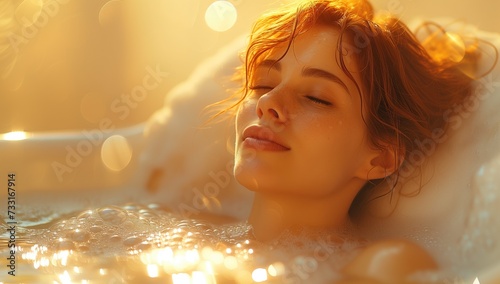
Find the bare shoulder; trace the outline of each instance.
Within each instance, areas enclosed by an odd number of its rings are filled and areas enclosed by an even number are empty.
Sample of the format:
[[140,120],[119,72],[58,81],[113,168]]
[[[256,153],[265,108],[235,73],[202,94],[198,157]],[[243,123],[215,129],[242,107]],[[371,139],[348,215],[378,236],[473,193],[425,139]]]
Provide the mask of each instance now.
[[343,272],[354,279],[360,279],[373,280],[373,283],[405,283],[405,279],[410,275],[422,271],[435,270],[439,267],[433,258],[426,250],[415,243],[407,240],[396,239],[390,240],[378,241],[369,245],[365,248],[348,264],[344,267]]

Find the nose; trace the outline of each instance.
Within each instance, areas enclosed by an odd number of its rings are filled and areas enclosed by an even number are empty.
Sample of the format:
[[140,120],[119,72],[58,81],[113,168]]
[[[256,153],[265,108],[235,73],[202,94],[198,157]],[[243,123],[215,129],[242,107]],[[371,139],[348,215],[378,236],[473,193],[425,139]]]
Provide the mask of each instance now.
[[268,119],[272,121],[278,121],[285,122],[286,116],[284,108],[283,99],[277,91],[279,91],[275,89],[263,95],[259,98],[257,102],[256,109],[257,114],[260,119]]

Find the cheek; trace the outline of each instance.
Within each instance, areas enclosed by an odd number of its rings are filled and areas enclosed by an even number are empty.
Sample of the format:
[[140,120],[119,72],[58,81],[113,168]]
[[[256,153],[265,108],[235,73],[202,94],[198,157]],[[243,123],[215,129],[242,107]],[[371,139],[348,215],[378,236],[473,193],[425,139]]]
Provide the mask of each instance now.
[[239,135],[243,129],[241,129],[249,124],[247,123],[256,117],[257,117],[255,109],[256,109],[256,102],[253,100],[244,100],[239,106],[236,115],[236,125],[237,135]]

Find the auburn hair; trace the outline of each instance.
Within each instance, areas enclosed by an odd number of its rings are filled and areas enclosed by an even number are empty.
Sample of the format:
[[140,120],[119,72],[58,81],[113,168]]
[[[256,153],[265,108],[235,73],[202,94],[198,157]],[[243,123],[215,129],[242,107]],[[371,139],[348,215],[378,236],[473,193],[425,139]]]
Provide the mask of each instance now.
[[[433,138],[433,130],[446,128],[447,121],[443,117],[444,112],[462,101],[472,93],[472,79],[463,73],[456,62],[434,60],[407,26],[398,19],[389,15],[375,17],[372,5],[367,0],[314,0],[295,3],[261,16],[256,22],[251,33],[247,49],[243,55],[244,63],[237,73],[241,79],[241,89],[235,95],[236,101],[229,99],[233,104],[223,111],[235,110],[247,95],[254,68],[275,46],[284,45],[290,47],[294,38],[316,25],[324,25],[333,27],[340,31],[338,45],[332,52],[342,70],[356,85],[360,95],[363,119],[367,127],[369,138],[374,147],[384,149],[390,145],[396,153],[397,164],[401,165],[412,151],[418,150],[417,142]],[[361,87],[357,84],[344,62],[346,48],[355,54],[361,79]],[[468,63],[477,61],[474,50],[468,50],[465,56]],[[376,180],[368,183],[362,191],[378,184],[382,180]]]

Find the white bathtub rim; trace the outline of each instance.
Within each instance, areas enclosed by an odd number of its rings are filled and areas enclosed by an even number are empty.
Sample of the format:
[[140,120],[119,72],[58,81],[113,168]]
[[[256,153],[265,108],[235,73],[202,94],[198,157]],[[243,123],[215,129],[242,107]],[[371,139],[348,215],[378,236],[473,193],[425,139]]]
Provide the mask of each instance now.
[[[18,140],[0,139],[0,143],[27,143],[32,142],[65,141],[77,141],[88,138],[84,133],[88,132],[97,131],[105,138],[108,138],[114,135],[120,135],[126,137],[142,136],[143,135],[146,123],[140,123],[131,126],[113,129],[111,129],[104,131],[98,128],[88,129],[65,131],[32,132],[25,132],[27,138],[20,139]],[[3,135],[7,133],[2,133]]]

